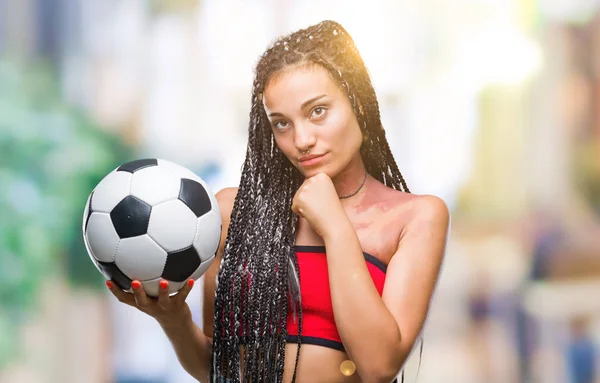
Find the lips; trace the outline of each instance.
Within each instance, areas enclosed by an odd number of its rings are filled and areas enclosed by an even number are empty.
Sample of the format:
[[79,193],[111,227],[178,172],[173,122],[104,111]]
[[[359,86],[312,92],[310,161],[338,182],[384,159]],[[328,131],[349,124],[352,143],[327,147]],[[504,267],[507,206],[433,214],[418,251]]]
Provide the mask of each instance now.
[[300,157],[298,159],[299,162],[303,162],[311,160],[315,158],[321,157],[325,154],[314,154],[312,155],[308,155]]
[[298,161],[300,165],[305,166],[310,166],[315,165],[320,162],[322,158],[326,155],[326,153],[324,154],[315,154],[303,156],[298,158]]

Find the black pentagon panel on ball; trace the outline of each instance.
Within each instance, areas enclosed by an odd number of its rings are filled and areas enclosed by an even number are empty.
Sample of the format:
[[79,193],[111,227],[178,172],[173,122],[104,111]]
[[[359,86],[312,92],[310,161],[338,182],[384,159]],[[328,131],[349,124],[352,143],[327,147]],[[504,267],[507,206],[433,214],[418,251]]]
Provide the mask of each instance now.
[[157,159],[138,159],[140,160],[135,160],[121,165],[116,171],[121,171],[133,173],[139,170],[149,167],[154,166],[158,166],[158,162]]
[[98,264],[104,275],[111,279],[118,286],[123,290],[127,290],[131,288],[132,280],[125,275],[117,266],[114,262],[99,262],[98,260]]
[[204,187],[199,183],[193,180],[183,178],[181,181],[181,187],[179,195],[179,199],[187,205],[197,217],[200,217],[211,210],[212,205],[208,194]]
[[131,195],[126,197],[111,211],[110,215],[114,228],[121,239],[139,236],[146,234],[152,209],[150,205]]
[[189,278],[200,265],[201,261],[200,257],[194,247],[190,246],[189,248],[168,253],[167,260],[162,274],[162,278],[176,282],[182,282]]
[[89,203],[87,207],[87,215],[84,230],[87,231],[88,223],[90,219],[92,212],[92,204],[91,202],[93,198],[94,191],[92,191],[92,192],[89,199]]

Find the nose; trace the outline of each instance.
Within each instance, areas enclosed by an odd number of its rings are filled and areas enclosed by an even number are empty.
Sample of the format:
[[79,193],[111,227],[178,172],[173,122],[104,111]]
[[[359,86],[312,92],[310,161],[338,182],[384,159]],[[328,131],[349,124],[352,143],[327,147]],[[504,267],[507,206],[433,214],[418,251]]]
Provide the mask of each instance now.
[[305,152],[313,147],[316,143],[316,137],[315,133],[311,127],[304,125],[298,125],[298,123],[295,127],[295,134],[294,138],[295,142],[295,145],[299,152]]

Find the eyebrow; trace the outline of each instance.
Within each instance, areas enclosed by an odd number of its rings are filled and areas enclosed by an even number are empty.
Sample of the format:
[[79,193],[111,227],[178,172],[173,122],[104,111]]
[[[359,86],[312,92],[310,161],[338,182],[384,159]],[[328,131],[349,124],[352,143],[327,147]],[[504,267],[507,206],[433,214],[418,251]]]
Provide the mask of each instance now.
[[[317,96],[310,99],[302,103],[301,108],[302,109],[304,109],[311,104],[327,96],[324,94],[321,95]],[[269,117],[276,116],[282,116],[282,114],[277,112],[274,112],[269,114]]]

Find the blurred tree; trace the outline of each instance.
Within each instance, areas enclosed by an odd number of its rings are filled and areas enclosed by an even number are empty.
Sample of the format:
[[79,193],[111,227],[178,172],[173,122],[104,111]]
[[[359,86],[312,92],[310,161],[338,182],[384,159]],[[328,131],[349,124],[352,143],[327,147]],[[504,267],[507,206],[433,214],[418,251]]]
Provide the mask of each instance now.
[[101,286],[102,277],[87,256],[81,232],[83,210],[87,197],[95,185],[109,172],[130,157],[131,152],[119,139],[101,130],[80,111],[66,104],[61,96],[59,84],[51,68],[42,64],[30,64],[4,59],[0,65],[0,368],[18,354],[18,327],[27,313],[35,309],[36,296],[45,277],[66,273],[74,285]]

